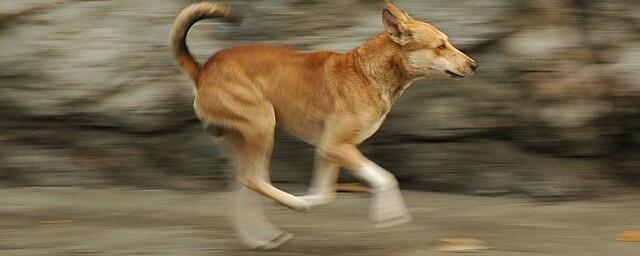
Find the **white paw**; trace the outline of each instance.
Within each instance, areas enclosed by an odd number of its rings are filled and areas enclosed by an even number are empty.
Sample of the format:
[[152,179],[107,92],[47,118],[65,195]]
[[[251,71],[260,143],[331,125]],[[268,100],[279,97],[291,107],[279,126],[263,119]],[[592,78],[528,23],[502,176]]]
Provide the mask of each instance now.
[[402,197],[399,189],[396,187],[394,188],[375,192],[371,209],[371,217],[374,222],[376,227],[389,227],[406,223],[410,221],[411,217]]
[[375,221],[374,226],[376,228],[386,228],[395,226],[407,223],[411,221],[412,219],[410,214],[406,213],[402,214],[393,216],[395,217],[382,218]]
[[313,207],[330,203],[332,201],[335,199],[335,196],[328,195],[314,194],[308,194],[310,195],[306,195],[299,197],[302,199],[308,202]]
[[282,234],[267,242],[253,248],[253,249],[258,250],[263,250],[263,251],[276,249],[280,247],[293,238],[293,234],[287,232],[283,232]]
[[293,197],[289,203],[288,205],[290,209],[295,210],[293,211],[303,212],[311,210],[313,206],[313,204],[302,197]]

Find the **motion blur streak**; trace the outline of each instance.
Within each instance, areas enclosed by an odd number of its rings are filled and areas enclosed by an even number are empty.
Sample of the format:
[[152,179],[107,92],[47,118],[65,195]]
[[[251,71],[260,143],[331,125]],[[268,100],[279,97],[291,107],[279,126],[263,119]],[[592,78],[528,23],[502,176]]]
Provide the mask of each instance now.
[[[335,202],[306,214],[296,214],[275,208],[266,212],[279,227],[297,233],[296,239],[273,255],[439,255],[431,250],[431,242],[448,237],[468,237],[483,240],[492,248],[491,255],[640,255],[637,244],[615,241],[622,231],[640,229],[634,217],[639,213],[640,156],[640,1],[512,0],[397,0],[414,18],[431,22],[448,35],[451,42],[481,64],[475,76],[461,81],[427,81],[416,84],[402,96],[380,131],[360,148],[365,154],[397,176],[401,186],[415,191],[402,191],[415,221],[396,230],[371,230],[365,219],[369,197],[340,192]],[[166,42],[175,15],[194,0],[114,0],[92,1],[52,0],[4,0],[0,2],[0,208],[0,255],[253,255],[234,240],[226,217],[229,164],[224,149],[216,147],[193,115],[191,82],[176,68]],[[221,48],[256,42],[283,44],[299,49],[348,51],[383,29],[379,18],[382,1],[358,0],[297,1],[291,0],[222,1],[245,17],[239,25],[207,20],[195,26],[189,34],[189,46],[200,62]],[[313,149],[285,134],[279,134],[272,163],[272,180],[297,194],[304,192],[311,174]],[[341,181],[354,182],[347,175]]]

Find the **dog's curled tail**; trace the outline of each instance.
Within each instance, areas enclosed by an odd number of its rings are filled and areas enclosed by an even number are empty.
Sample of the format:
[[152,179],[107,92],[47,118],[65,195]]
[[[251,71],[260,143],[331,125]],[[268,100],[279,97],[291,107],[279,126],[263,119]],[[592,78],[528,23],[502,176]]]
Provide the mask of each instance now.
[[235,18],[231,13],[230,9],[223,5],[215,3],[202,2],[190,5],[183,9],[177,16],[172,29],[170,39],[170,45],[174,56],[179,67],[190,76],[193,81],[197,83],[197,78],[200,71],[200,65],[189,51],[189,50],[186,44],[186,37],[189,30],[197,21],[207,18],[212,18],[219,17],[231,21],[235,20]]

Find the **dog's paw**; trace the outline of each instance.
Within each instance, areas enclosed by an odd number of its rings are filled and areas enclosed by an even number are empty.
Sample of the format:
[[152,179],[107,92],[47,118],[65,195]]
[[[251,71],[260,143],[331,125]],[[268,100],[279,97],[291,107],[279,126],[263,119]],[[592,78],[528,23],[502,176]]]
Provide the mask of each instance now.
[[399,189],[397,187],[392,189],[376,192],[374,196],[371,209],[371,217],[374,223],[374,226],[382,228],[394,226],[406,223],[410,221],[411,217],[402,197]]
[[405,214],[392,216],[393,217],[379,219],[375,220],[374,225],[375,228],[386,228],[395,226],[407,223],[411,221],[412,219],[410,214],[406,213]]
[[287,242],[293,238],[293,234],[287,232],[283,232],[282,234],[267,242],[260,245],[254,247],[253,249],[256,250],[263,250],[261,251],[273,250],[279,248],[285,244]]
[[330,203],[331,202],[335,199],[335,196],[327,195],[313,194],[309,194],[307,195],[301,196],[300,198],[306,201],[313,207]]
[[287,206],[291,209],[298,212],[304,212],[309,211],[312,209],[313,205],[310,201],[308,201],[302,197],[293,197],[291,201]]

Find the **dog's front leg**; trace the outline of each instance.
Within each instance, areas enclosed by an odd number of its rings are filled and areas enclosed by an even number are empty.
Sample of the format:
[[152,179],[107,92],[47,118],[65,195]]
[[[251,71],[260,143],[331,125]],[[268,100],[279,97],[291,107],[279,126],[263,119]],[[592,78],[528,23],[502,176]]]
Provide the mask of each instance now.
[[355,171],[350,172],[360,179],[368,183],[371,187],[374,195],[371,210],[371,216],[377,227],[388,227],[405,223],[411,220],[410,215],[400,192],[397,180],[393,174],[369,160],[368,160]]
[[348,169],[353,175],[367,183],[372,188],[373,196],[373,201],[371,205],[371,218],[375,222],[377,227],[386,227],[401,224],[410,221],[411,218],[403,199],[396,179],[393,174],[364,157],[354,145],[345,144],[324,145],[321,151],[326,158]]
[[339,165],[330,161],[317,152],[316,154],[314,164],[313,175],[308,194],[301,198],[308,202],[313,206],[316,206],[329,203],[335,199],[336,187],[339,171]]

